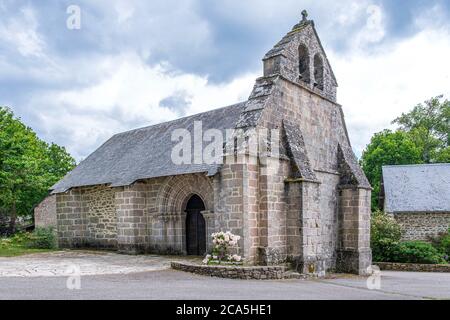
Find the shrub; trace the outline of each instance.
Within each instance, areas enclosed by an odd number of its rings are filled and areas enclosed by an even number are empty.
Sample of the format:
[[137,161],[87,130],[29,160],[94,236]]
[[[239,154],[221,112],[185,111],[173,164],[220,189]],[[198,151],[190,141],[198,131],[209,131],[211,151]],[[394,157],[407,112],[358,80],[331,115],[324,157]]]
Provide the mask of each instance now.
[[43,249],[52,249],[56,248],[57,244],[56,243],[56,236],[55,231],[53,227],[43,228],[38,227],[34,230],[26,244],[26,246],[30,248]]
[[450,261],[450,229],[446,232],[441,233],[436,237],[430,237],[430,239],[429,239],[432,244],[439,252],[443,254],[444,258],[446,261]]
[[422,241],[407,241],[398,244],[394,251],[391,262],[414,263],[434,264],[445,263],[442,254],[430,243]]
[[444,236],[442,240],[441,239],[440,249],[441,251],[444,255],[447,262],[450,262],[450,234],[446,234],[448,235]]
[[241,264],[242,260],[241,256],[229,252],[232,247],[236,247],[240,238],[240,236],[232,234],[230,231],[224,232],[219,232],[211,234],[213,245],[212,254],[207,254],[203,262],[205,264],[219,264],[223,263],[236,264]]
[[372,214],[371,223],[371,245],[373,257],[373,261],[384,262],[390,262],[396,250],[402,234],[401,229],[399,225],[395,219],[381,211],[377,211]]
[[18,232],[9,238],[10,239],[12,244],[19,245],[24,245],[29,241],[31,240],[32,234],[28,232]]

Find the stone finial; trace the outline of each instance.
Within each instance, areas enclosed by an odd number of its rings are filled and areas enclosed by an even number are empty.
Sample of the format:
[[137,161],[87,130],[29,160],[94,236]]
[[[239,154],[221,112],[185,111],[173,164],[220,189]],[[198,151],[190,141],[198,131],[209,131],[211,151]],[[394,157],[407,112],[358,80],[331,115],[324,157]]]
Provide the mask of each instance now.
[[302,20],[297,23],[292,29],[293,31],[296,30],[301,29],[308,25],[308,24],[312,24],[313,26],[313,21],[307,19],[308,15],[308,12],[305,10],[304,9],[301,13],[302,17]]
[[308,13],[306,10],[304,10],[301,12],[302,18],[302,22],[306,22],[307,21]]

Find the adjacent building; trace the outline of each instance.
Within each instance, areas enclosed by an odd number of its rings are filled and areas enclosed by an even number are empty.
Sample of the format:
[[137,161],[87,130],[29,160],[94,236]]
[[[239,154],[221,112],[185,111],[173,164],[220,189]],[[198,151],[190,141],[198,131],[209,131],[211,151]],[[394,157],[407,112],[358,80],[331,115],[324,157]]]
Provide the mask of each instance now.
[[444,163],[441,164],[399,165],[387,166],[383,166],[382,171],[382,179],[380,197],[381,204],[385,212],[393,215],[401,226],[403,233],[403,240],[428,240],[442,232],[446,232],[450,227],[450,163]]

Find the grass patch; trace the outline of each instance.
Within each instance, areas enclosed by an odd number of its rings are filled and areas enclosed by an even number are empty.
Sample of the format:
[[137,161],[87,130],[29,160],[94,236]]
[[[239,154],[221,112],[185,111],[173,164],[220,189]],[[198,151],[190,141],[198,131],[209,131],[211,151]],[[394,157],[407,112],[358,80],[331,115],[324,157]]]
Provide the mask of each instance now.
[[0,257],[11,257],[35,253],[48,252],[56,250],[56,246],[54,245],[53,232],[51,229],[47,230],[37,230],[33,233],[24,232],[18,233],[8,238],[4,238],[0,239]]
[[0,257],[12,257],[24,255],[29,254],[45,252],[54,251],[54,249],[38,249],[28,248],[24,246],[18,245],[10,245],[12,246],[4,247],[0,247]]

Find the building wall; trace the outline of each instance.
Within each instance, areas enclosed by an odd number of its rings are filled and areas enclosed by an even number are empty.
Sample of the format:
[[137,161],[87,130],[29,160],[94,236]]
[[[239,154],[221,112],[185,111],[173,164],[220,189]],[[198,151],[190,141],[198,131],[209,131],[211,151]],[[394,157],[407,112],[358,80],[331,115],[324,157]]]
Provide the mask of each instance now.
[[372,259],[370,244],[370,225],[371,211],[370,207],[371,201],[371,191],[363,188],[344,188],[339,190],[339,214],[338,225],[339,229],[338,236],[338,246],[336,264],[336,270],[340,272],[355,272],[361,274],[365,274],[368,272],[367,268],[371,265]]
[[393,216],[400,225],[403,233],[402,240],[429,240],[429,237],[434,237],[443,232],[447,232],[450,227],[450,212],[432,212],[422,213],[408,212],[406,213],[395,213]]
[[86,187],[76,188],[62,194],[55,194],[56,204],[57,227],[58,233],[59,243],[61,247],[85,247],[106,248],[117,249],[117,226],[116,205],[114,200],[115,190],[105,186],[96,186],[94,187]]
[[[140,253],[144,252],[172,254],[186,254],[185,224],[186,218],[185,206],[188,200],[194,194],[200,195],[205,204],[206,211],[202,212],[206,222],[207,249],[211,250],[210,234],[219,230],[226,230],[234,224],[223,216],[223,211],[214,212],[216,206],[214,200],[214,183],[213,178],[207,177],[203,174],[190,174],[184,175],[144,180],[129,186],[112,188],[105,186],[86,187],[73,189],[66,193],[56,195],[57,219],[58,236],[61,247],[91,247],[117,249],[122,252],[133,253]],[[239,234],[243,234],[239,226],[242,222],[242,216],[239,224],[235,221],[237,227],[230,229]],[[224,220],[231,224],[224,225]]]
[[34,211],[35,227],[56,227],[57,223],[56,216],[56,195],[50,195],[45,198],[41,203],[35,207]]
[[[305,272],[312,270],[316,272],[337,268],[337,261],[339,257],[353,261],[354,270],[364,269],[365,265],[370,265],[370,252],[369,241],[370,227],[368,223],[360,223],[358,228],[352,229],[343,229],[338,227],[340,218],[339,211],[344,209],[339,207],[339,192],[342,187],[353,188],[349,191],[358,195],[363,192],[370,194],[370,189],[359,190],[357,185],[349,186],[342,186],[338,151],[340,146],[351,150],[346,134],[341,107],[335,103],[309,90],[302,85],[283,78],[275,80],[275,88],[272,93],[272,97],[266,105],[259,122],[259,126],[273,129],[282,127],[282,122],[287,121],[301,130],[309,163],[317,179],[317,183],[302,182],[296,186],[286,180],[290,175],[289,171],[281,172],[279,178],[283,185],[284,199],[279,207],[285,206],[281,211],[284,218],[267,219],[272,229],[285,227],[284,235],[278,237],[279,242],[267,242],[267,251],[273,258],[266,258],[267,262],[274,261],[280,262],[284,260],[275,258],[276,248],[281,248],[280,243],[284,242],[285,249],[290,247],[293,251],[284,251],[287,260],[299,258],[303,261],[297,261],[298,268]],[[342,243],[338,241],[341,232],[354,232],[361,241],[354,242],[355,246],[350,249],[356,252],[353,256],[348,254],[344,257],[338,253],[342,248]],[[359,201],[354,205],[357,215],[350,218],[356,221],[370,213],[370,202],[364,201]],[[299,232],[286,225],[286,217],[289,222],[299,227]],[[294,202],[294,198],[301,198],[301,206]],[[359,265],[359,260],[364,260],[363,264]],[[360,259],[359,250],[363,251]]]
[[83,200],[82,195],[82,188],[75,188],[63,193],[56,194],[56,205],[57,223],[58,243],[61,248],[71,248],[84,247],[89,245],[87,234],[86,205],[86,201]]
[[95,187],[83,188],[82,201],[86,202],[87,209],[86,211],[87,233],[87,237],[92,246],[108,247],[115,248],[117,245],[117,222],[115,200],[115,191],[111,188],[103,186],[97,186]]
[[289,202],[287,201],[289,194],[286,189],[285,180],[289,175],[290,169],[290,163],[285,159],[267,158],[260,164],[259,201],[259,210],[260,224],[259,233],[261,237],[259,247],[259,260],[261,264],[266,264],[270,265],[284,263],[291,254],[288,250],[288,240],[289,236],[288,229],[288,220]]

